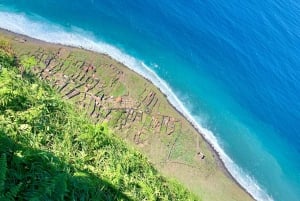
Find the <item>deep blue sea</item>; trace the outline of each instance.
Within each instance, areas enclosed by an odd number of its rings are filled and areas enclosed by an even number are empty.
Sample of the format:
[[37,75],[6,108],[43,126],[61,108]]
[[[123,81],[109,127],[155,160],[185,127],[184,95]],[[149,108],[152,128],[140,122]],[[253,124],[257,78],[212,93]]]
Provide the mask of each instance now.
[[77,46],[109,54],[144,76],[152,80],[168,97],[171,103],[179,109],[206,137],[219,153],[227,168],[240,184],[258,200],[295,201],[300,200],[300,2],[296,0],[229,0],[192,0],[188,1],[178,0],[138,0],[134,1],[88,0],[84,1],[74,0],[0,0],[0,27],[47,41]]

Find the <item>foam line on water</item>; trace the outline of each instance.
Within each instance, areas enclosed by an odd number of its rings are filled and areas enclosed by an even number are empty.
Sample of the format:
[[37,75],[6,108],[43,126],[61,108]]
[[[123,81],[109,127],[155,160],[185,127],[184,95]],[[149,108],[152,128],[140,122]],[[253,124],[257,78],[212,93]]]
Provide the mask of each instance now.
[[238,183],[244,188],[258,201],[272,201],[273,199],[260,187],[256,181],[242,170],[224,151],[219,144],[217,139],[211,131],[203,127],[188,110],[178,98],[166,82],[159,77],[155,72],[142,62],[130,56],[113,46],[95,39],[88,33],[76,28],[71,31],[67,31],[61,27],[48,22],[44,19],[33,20],[23,14],[4,11],[0,11],[0,27],[16,33],[22,34],[48,42],[79,47],[98,52],[107,54],[141,75],[148,79],[162,91],[167,97],[170,103],[190,121],[194,126],[214,148],[219,155],[225,166]]

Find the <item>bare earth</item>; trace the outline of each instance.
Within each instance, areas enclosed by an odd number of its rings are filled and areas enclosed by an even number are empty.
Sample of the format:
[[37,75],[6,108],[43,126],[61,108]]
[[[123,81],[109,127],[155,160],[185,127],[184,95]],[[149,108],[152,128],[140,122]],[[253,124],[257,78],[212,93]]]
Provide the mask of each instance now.
[[0,36],[10,39],[18,58],[26,55],[35,57],[39,64],[32,70],[36,75],[50,84],[66,99],[72,102],[96,123],[108,121],[111,127],[116,134],[145,154],[156,168],[168,177],[175,178],[205,200],[222,201],[238,200],[245,201],[254,199],[239,186],[224,167],[217,154],[190,123],[174,108],[170,105],[165,96],[150,82],[125,66],[106,55],[76,48],[52,44],[33,39],[2,30],[0,30]]

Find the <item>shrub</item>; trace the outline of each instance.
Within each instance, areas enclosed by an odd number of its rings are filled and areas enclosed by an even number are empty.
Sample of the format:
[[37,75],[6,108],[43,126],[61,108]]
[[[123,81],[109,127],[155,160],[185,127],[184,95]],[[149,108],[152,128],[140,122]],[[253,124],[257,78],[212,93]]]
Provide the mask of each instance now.
[[14,66],[15,62],[15,60],[13,52],[11,47],[8,41],[3,39],[0,39],[0,69],[2,69],[4,67],[10,67]]

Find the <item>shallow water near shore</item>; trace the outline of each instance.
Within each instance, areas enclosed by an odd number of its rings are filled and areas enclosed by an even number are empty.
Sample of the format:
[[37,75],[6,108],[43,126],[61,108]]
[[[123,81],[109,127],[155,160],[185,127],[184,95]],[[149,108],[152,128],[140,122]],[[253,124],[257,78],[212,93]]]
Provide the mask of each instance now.
[[133,3],[125,1],[117,4],[107,1],[90,1],[82,4],[77,1],[66,1],[58,4],[51,1],[33,1],[29,3],[25,1],[0,1],[0,27],[47,41],[77,46],[106,53],[127,65],[151,80],[167,94],[170,101],[193,122],[212,144],[219,153],[226,166],[235,178],[258,200],[298,200],[300,196],[300,149],[299,123],[300,117],[299,48],[295,44],[300,44],[299,33],[299,14],[296,2],[291,1],[286,6],[283,2],[247,3],[241,5],[234,1],[229,4],[221,1],[204,3],[196,2],[187,5],[183,3],[147,1]]

